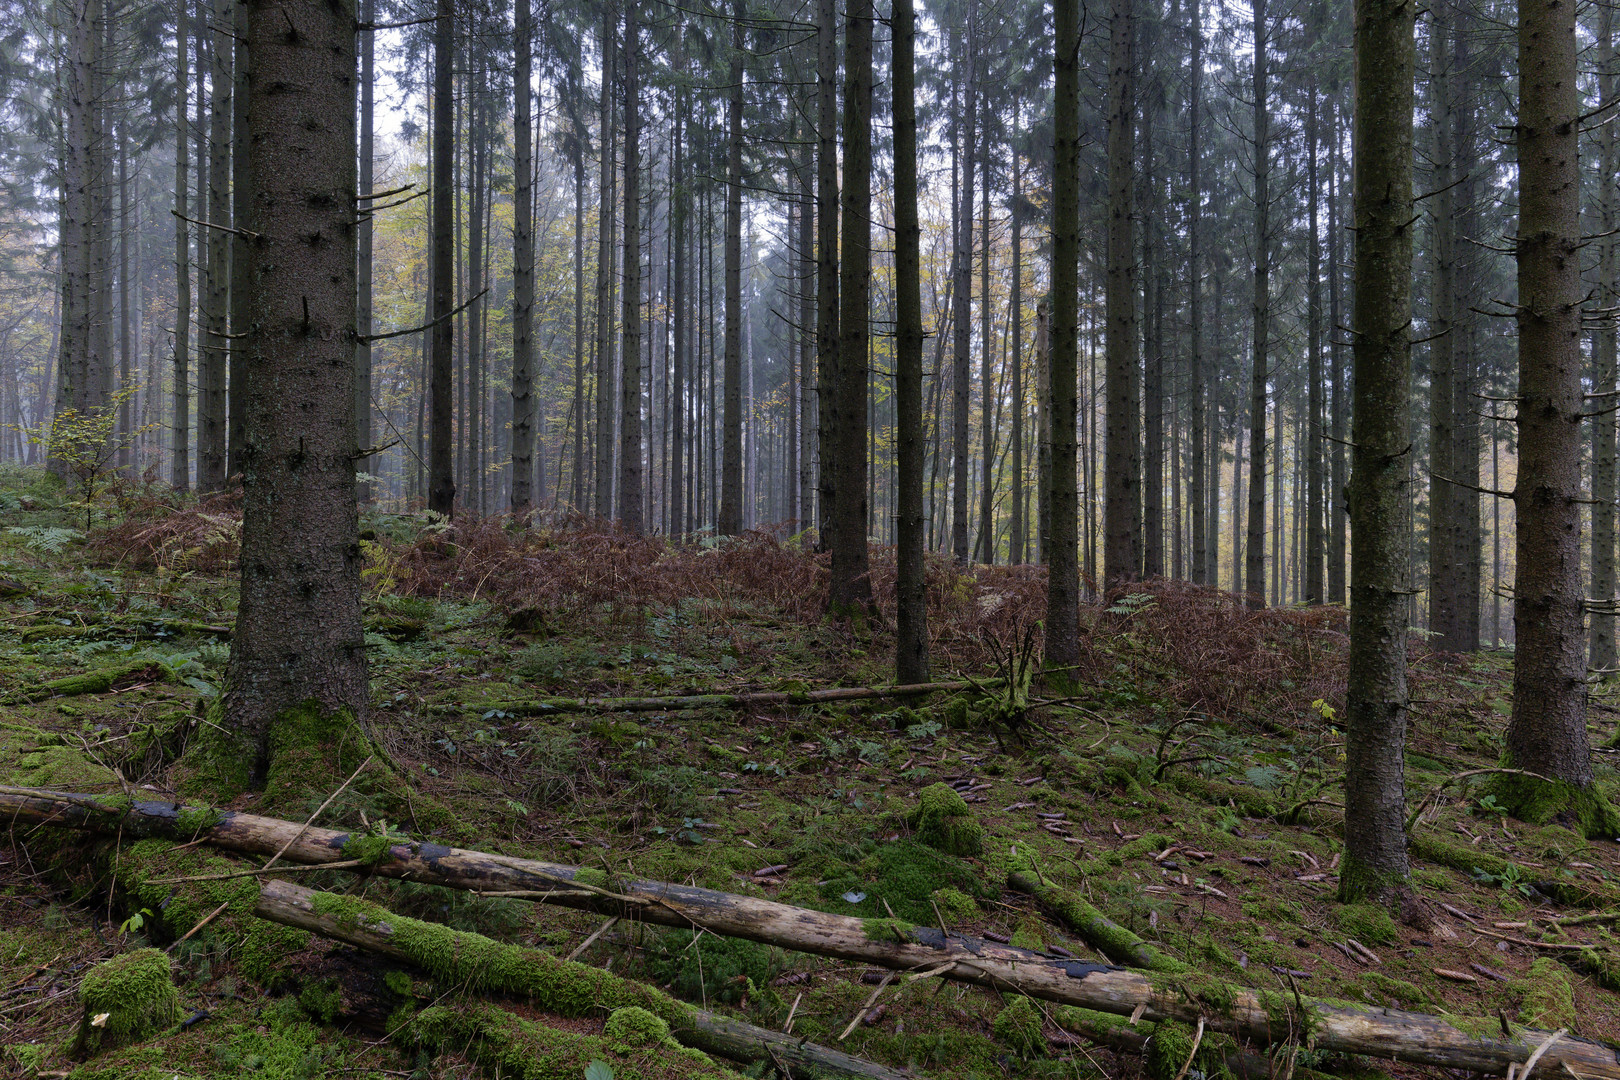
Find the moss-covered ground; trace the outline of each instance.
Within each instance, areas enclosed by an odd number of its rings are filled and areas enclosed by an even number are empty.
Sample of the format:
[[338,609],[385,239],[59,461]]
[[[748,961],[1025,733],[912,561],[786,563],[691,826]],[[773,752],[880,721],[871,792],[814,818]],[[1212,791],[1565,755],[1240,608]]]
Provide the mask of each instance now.
[[[1339,611],[1247,613],[1219,593],[1162,583],[1084,609],[1081,667],[1060,693],[1069,700],[1007,730],[1004,710],[974,696],[729,710],[592,713],[536,707],[542,697],[662,695],[874,685],[887,681],[891,643],[884,625],[827,623],[816,611],[826,562],[764,537],[683,547],[560,525],[517,535],[492,522],[441,534],[408,517],[366,517],[373,700],[368,739],[380,758],[325,813],[320,823],[585,865],[603,873],[680,881],[859,916],[878,934],[893,918],[1096,959],[1098,951],[1006,879],[1011,870],[1059,887],[1201,976],[1284,994],[1301,993],[1620,1037],[1620,923],[1596,919],[1560,928],[1557,918],[1620,912],[1620,843],[1582,838],[1573,819],[1530,825],[1502,815],[1484,775],[1447,784],[1458,773],[1497,765],[1509,707],[1511,652],[1451,658],[1414,649],[1408,804],[1414,810],[1412,919],[1334,901],[1340,851],[1344,621]],[[519,999],[482,1027],[455,987],[253,919],[254,878],[171,882],[259,865],[209,848],[16,829],[0,847],[0,1075],[146,1080],[159,1077],[474,1077],[552,1054],[560,1077],[603,1048],[619,1075],[687,1075],[589,1017],[562,1017]],[[22,476],[0,520],[0,784],[167,797],[186,779],[184,753],[218,694],[234,616],[229,504],[194,505],[135,490],[105,530],[74,534],[48,482]],[[1135,1076],[1160,1070],[1188,1033],[1164,1032],[1159,1053],[1120,1055],[1065,1034],[1064,1011],[1013,1003],[992,992],[925,980],[889,985],[842,1045],[848,1052],[936,1077]],[[620,922],[578,958],[726,1013],[831,1043],[873,992],[860,967],[758,946]],[[987,678],[1041,608],[1045,582],[1038,568],[956,569],[929,564],[936,678]],[[85,974],[110,957],[176,941],[222,903],[225,910],[170,954],[182,1022],[131,1046],[83,1060],[70,1055]],[[322,870],[289,879],[566,957],[601,920],[564,910]],[[358,763],[343,746],[299,758],[297,783],[231,805],[303,821]],[[1591,720],[1594,745],[1614,736],[1612,701],[1601,688]],[[875,555],[880,605],[892,599],[892,553]],[[1615,768],[1599,755],[1600,785],[1617,795]],[[1336,1066],[1302,1050],[1295,1065]]]

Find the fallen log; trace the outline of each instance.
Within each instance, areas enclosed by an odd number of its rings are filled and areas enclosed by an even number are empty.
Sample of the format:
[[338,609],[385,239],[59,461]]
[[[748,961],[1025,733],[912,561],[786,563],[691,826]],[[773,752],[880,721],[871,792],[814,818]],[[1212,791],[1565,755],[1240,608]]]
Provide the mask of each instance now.
[[1166,955],[1131,931],[1108,918],[1078,895],[1024,873],[1016,871],[1008,874],[1007,883],[1012,890],[1033,896],[1041,908],[1116,963],[1139,969],[1173,973],[1186,973],[1189,965]]
[[745,1063],[777,1060],[791,1067],[818,1070],[836,1075],[891,1080],[906,1080],[905,1074],[832,1049],[690,1006],[656,990],[541,951],[503,944],[478,935],[400,916],[365,901],[318,892],[283,881],[265,881],[254,914],[270,921],[305,930],[429,970],[440,982],[475,992],[496,992],[537,999],[563,1015],[601,1014],[628,1003],[647,1010],[669,1023],[672,1035],[683,1045]]
[[733,709],[757,706],[797,706],[831,702],[884,698],[903,698],[977,690],[1004,684],[1005,680],[983,680],[976,684],[964,681],[797,691],[754,691],[731,694],[707,694],[653,697],[586,698],[546,697],[507,701],[484,701],[433,706],[429,711],[436,714],[451,713],[474,709],[503,712],[515,716],[559,714],[633,712],[664,712],[712,708]]
[[[767,943],[790,949],[952,980],[1118,1015],[1193,1023],[1263,1045],[1301,1040],[1320,1050],[1495,1074],[1525,1063],[1553,1033],[1519,1026],[1506,1033],[1496,1019],[1465,1019],[1457,1025],[1442,1017],[1245,988],[1198,975],[1150,973],[1043,954],[890,919],[865,920],[804,909],[760,898],[656,881],[609,880],[600,871],[407,840],[383,847],[374,838],[241,813],[214,814],[164,803],[138,803],[30,789],[0,788],[0,816],[21,823],[206,841],[220,848],[269,855],[300,863],[349,862],[368,840],[361,871],[499,896],[520,898]],[[1562,1072],[1563,1065],[1591,1080],[1620,1080],[1620,1052],[1589,1040],[1564,1035],[1553,1042],[1537,1063],[1546,1076]]]

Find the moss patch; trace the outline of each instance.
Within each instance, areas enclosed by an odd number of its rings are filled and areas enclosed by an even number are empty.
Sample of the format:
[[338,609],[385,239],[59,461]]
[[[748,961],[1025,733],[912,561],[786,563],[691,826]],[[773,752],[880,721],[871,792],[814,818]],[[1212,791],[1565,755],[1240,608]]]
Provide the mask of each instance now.
[[996,1038],[1023,1057],[1032,1057],[1044,1051],[1045,1047],[1041,1015],[1030,998],[1020,995],[1012,998],[993,1020],[992,1025]]
[[83,1011],[72,1051],[79,1056],[88,1056],[143,1040],[176,1024],[180,1018],[180,1000],[170,974],[169,958],[159,950],[146,948],[127,953],[95,966],[85,976],[78,989]]
[[1502,773],[1492,776],[1486,788],[1515,818],[1536,825],[1545,825],[1557,818],[1564,820],[1588,839],[1612,841],[1620,836],[1620,812],[1594,785],[1582,788],[1563,782],[1548,782],[1532,776]]
[[1567,973],[1561,964],[1549,957],[1535,959],[1525,977],[1515,981],[1511,989],[1520,1002],[1520,1019],[1529,1025],[1550,1030],[1558,1028],[1575,1028],[1577,1016],[1572,986]]
[[981,853],[983,844],[983,829],[972,816],[967,804],[960,794],[941,782],[921,789],[916,806],[907,813],[906,820],[915,830],[916,837],[920,842],[945,853],[960,857],[971,857]]
[[1388,911],[1379,906],[1367,904],[1346,904],[1337,908],[1334,913],[1335,922],[1349,936],[1363,943],[1394,944],[1398,939],[1397,926]]

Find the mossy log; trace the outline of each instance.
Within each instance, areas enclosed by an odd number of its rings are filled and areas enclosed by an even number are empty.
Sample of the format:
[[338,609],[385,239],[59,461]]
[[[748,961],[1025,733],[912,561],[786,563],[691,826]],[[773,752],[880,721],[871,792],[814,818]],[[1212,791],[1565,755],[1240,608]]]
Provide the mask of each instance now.
[[955,693],[1002,685],[1005,680],[985,680],[976,684],[967,682],[943,682],[872,687],[859,687],[798,691],[757,691],[732,694],[707,694],[678,696],[595,698],[544,697],[510,701],[484,701],[436,706],[431,711],[436,713],[459,712],[469,708],[501,711],[513,715],[528,715],[639,712],[663,712],[705,709],[734,709],[761,706],[799,706],[823,703],[882,698],[906,698],[941,693]]
[[[580,868],[404,840],[379,853],[368,872],[495,895],[504,895],[761,942],[791,949],[956,981],[1150,1021],[1205,1022],[1207,1028],[1263,1045],[1298,1039],[1326,1052],[1351,1053],[1448,1068],[1502,1074],[1509,1064],[1523,1064],[1552,1033],[1518,1026],[1506,1033],[1496,1018],[1450,1018],[1244,988],[1202,976],[1152,973],[1058,957],[891,920],[865,920],[803,909],[765,899],[663,882],[623,879],[596,885],[580,880]],[[28,789],[0,788],[0,814],[12,822],[203,840],[223,848],[266,855],[280,851],[284,860],[305,863],[344,863],[352,834],[248,814],[222,812],[212,824],[181,828],[181,816],[197,822],[197,814],[167,803],[136,803]],[[1539,1074],[1561,1074],[1565,1065],[1590,1080],[1620,1080],[1620,1052],[1592,1041],[1564,1035],[1540,1057]]]
[[1190,969],[1183,962],[1167,956],[1131,931],[1108,918],[1078,895],[1020,872],[1012,872],[1007,877],[1008,888],[1033,896],[1042,908],[1113,961],[1129,967],[1168,973],[1187,973]]
[[849,1055],[741,1021],[725,1018],[677,1001],[652,988],[541,952],[399,916],[363,901],[321,893],[282,881],[266,881],[253,913],[264,919],[308,931],[426,969],[443,983],[480,991],[503,992],[534,999],[565,1016],[632,1003],[668,1023],[673,1037],[684,1046],[747,1063],[777,1060],[793,1068],[815,1069],[833,1075],[891,1080],[904,1080],[904,1074]]
[[29,703],[53,697],[65,697],[106,692],[119,683],[134,679],[156,682],[168,681],[169,675],[162,665],[151,661],[135,661],[86,673],[49,680],[34,687],[15,691],[0,700],[7,704]]

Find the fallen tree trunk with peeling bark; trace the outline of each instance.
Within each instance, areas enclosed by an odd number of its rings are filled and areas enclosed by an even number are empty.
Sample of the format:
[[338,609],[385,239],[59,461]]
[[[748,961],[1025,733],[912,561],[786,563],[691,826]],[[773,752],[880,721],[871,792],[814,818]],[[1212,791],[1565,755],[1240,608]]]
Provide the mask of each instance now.
[[597,698],[542,697],[507,701],[483,701],[432,706],[432,713],[458,712],[469,709],[497,710],[512,715],[529,715],[632,712],[660,712],[705,709],[731,709],[755,706],[793,706],[845,701],[886,698],[903,698],[986,689],[1004,684],[1004,680],[991,679],[978,682],[943,682],[895,685],[883,687],[858,687],[797,691],[753,691],[730,694],[708,694],[673,696]]
[[807,1068],[842,1076],[906,1080],[906,1074],[788,1035],[698,1009],[644,986],[556,956],[401,916],[364,901],[322,893],[282,881],[266,881],[253,914],[280,924],[295,927],[428,970],[442,982],[474,992],[502,992],[546,1002],[566,1014],[610,1011],[602,1002],[633,1002],[666,1020],[675,1039],[683,1045],[741,1062],[778,1061],[792,1068]]
[[1195,1023],[1261,1045],[1298,1040],[1325,1051],[1497,1074],[1524,1064],[1545,1044],[1536,1075],[1561,1075],[1565,1064],[1579,1076],[1596,1080],[1620,1080],[1620,1051],[1589,1040],[1516,1026],[1506,1031],[1496,1019],[1464,1020],[1461,1026],[1433,1015],[1314,999],[1295,993],[1258,991],[1198,975],[1144,972],[1043,954],[893,920],[865,920],[804,909],[764,899],[663,882],[628,879],[604,881],[575,867],[406,840],[367,854],[365,867],[344,847],[365,836],[227,811],[200,825],[198,814],[167,803],[138,803],[30,789],[0,788],[0,816],[21,823],[170,837],[310,864],[342,862],[357,870],[496,896],[520,898],[683,928],[702,928],[717,934],[991,988],[1117,1015]]

